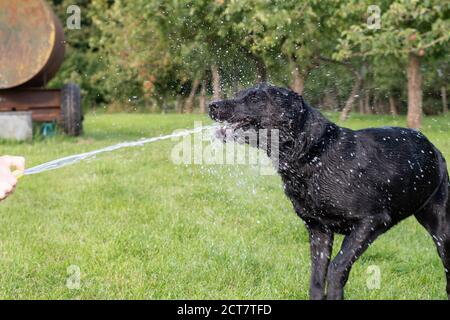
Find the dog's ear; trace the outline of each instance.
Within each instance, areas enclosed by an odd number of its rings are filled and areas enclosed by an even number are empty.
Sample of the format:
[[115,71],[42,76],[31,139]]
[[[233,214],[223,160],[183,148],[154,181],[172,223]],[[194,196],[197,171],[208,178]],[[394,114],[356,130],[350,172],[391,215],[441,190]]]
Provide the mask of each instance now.
[[269,86],[265,91],[270,98],[276,105],[280,106],[280,111],[284,113],[289,119],[293,119],[298,118],[304,109],[304,101],[302,96],[291,90],[283,88]]

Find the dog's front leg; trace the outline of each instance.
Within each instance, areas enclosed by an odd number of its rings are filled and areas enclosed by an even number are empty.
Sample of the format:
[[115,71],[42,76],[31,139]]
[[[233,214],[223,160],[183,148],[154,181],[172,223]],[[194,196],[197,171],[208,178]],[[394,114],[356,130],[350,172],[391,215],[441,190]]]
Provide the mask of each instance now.
[[388,229],[387,224],[380,222],[376,222],[369,218],[367,221],[363,221],[357,225],[353,231],[347,236],[344,239],[340,250],[329,266],[327,278],[327,299],[332,300],[339,300],[344,298],[344,291],[343,289],[348,279],[351,268],[353,264],[376,238],[379,235]]
[[333,242],[333,233],[330,231],[318,226],[308,226],[310,242],[311,260],[311,268],[310,291],[309,290],[310,299],[315,300],[320,300],[325,299],[325,287],[327,272],[331,254]]

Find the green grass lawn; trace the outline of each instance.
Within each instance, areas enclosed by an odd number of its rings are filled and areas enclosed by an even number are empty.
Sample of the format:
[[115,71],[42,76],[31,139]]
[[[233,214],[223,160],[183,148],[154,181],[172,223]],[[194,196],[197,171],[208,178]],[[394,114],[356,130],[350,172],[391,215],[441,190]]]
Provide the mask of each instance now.
[[[279,176],[261,176],[255,168],[248,166],[221,166],[173,165],[169,155],[175,142],[168,140],[136,148],[100,155],[95,159],[58,170],[22,178],[16,194],[0,205],[0,298],[89,299],[177,299],[194,298],[217,299],[307,299],[310,272],[308,234],[283,193]],[[378,239],[354,266],[346,290],[346,299],[446,299],[444,271],[431,238],[413,218],[409,218]],[[25,155],[30,166],[71,154],[88,151],[119,142],[170,133],[176,128],[192,128],[195,119],[209,120],[200,116],[119,114],[111,115],[88,114],[85,123],[85,135],[81,138],[57,137],[45,140],[37,139],[31,143],[0,143],[0,154]],[[426,117],[423,132],[450,158],[450,117]],[[403,117],[353,115],[346,125],[353,128],[406,124]],[[379,266],[381,273],[381,289],[368,289],[369,266]],[[80,289],[68,288],[67,281],[73,279],[76,267],[81,271]],[[337,245],[343,240],[338,236]]]

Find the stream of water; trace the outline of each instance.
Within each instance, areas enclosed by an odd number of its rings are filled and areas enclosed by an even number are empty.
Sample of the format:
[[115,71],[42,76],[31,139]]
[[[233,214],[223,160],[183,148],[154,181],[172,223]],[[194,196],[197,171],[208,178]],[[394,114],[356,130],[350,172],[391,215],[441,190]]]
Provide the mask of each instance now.
[[214,126],[204,126],[175,133],[156,137],[148,138],[130,142],[125,142],[113,145],[103,148],[84,153],[69,156],[58,159],[48,162],[42,164],[25,170],[24,175],[32,175],[40,173],[47,171],[53,170],[74,164],[84,160],[90,159],[102,153],[110,152],[125,148],[136,147],[146,144],[169,139],[176,137],[181,137],[185,136],[208,129],[212,128]]

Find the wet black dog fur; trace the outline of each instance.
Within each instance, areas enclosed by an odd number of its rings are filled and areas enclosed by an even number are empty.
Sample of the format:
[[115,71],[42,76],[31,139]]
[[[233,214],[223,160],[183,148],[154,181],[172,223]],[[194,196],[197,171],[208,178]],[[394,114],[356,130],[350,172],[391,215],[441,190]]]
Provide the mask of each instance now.
[[[436,147],[420,132],[412,129],[394,127],[372,128],[354,131],[337,125],[329,121],[318,111],[307,104],[301,96],[290,90],[265,84],[242,91],[232,99],[210,102],[209,111],[211,119],[233,125],[235,130],[263,129],[279,130],[279,161],[277,170],[282,179],[285,193],[292,203],[296,213],[305,223],[309,232],[312,269],[309,294],[311,299],[344,299],[344,290],[352,265],[376,238],[407,217],[413,214],[432,236],[445,269],[447,282],[447,293],[450,299],[450,219],[449,178],[445,159]],[[340,251],[330,263],[334,233],[345,235]]]

